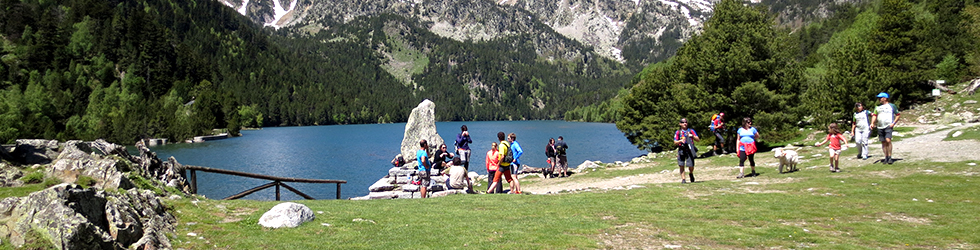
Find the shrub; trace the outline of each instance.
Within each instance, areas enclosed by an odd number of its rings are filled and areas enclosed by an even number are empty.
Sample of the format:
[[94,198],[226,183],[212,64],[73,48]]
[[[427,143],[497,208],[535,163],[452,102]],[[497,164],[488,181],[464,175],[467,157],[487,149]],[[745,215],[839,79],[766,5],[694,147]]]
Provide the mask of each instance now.
[[83,188],[88,188],[96,184],[98,182],[93,178],[89,176],[81,175],[76,179],[75,184],[79,185]]
[[28,174],[20,178],[25,184],[29,184],[40,183],[43,181],[45,176],[43,172],[39,171],[35,171]]

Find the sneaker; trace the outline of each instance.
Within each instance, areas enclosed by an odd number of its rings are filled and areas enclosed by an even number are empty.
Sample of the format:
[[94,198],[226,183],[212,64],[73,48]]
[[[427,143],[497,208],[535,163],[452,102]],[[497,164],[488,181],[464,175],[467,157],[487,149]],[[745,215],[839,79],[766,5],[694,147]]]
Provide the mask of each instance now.
[[837,173],[838,173],[842,171],[838,168],[837,168],[833,171]]
[[740,173],[737,177],[737,179],[740,179],[745,177],[746,176],[742,173]]
[[682,179],[681,183],[684,184],[688,183],[687,182],[686,179]]

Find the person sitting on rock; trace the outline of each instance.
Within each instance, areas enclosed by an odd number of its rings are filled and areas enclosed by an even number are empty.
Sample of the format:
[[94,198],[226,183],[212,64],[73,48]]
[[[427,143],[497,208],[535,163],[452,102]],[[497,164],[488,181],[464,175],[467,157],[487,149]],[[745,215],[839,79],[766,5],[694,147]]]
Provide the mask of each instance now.
[[449,177],[446,181],[446,186],[451,190],[463,190],[467,192],[467,193],[472,192],[472,183],[464,166],[460,158],[454,158],[451,165],[449,167],[448,173]]
[[446,144],[441,144],[437,151],[434,154],[432,162],[433,168],[439,170],[440,173],[444,170],[448,168],[449,163],[455,156],[454,154],[449,152]]

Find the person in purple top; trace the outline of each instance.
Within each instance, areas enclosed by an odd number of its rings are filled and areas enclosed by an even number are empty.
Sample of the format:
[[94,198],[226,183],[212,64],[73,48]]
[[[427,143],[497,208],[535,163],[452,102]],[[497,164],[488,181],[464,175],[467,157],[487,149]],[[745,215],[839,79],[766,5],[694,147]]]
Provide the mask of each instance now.
[[469,135],[467,126],[462,124],[461,129],[461,133],[457,135],[455,143],[456,151],[456,155],[462,162],[464,168],[468,171],[468,169],[471,153],[469,145],[472,141]]

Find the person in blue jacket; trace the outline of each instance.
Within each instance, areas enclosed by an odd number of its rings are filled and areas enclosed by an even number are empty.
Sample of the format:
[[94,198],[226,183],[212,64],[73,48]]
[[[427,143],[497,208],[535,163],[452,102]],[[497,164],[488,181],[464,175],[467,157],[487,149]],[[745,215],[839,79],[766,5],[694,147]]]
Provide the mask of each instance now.
[[515,133],[510,133],[508,136],[511,143],[511,148],[513,151],[513,155],[514,161],[513,159],[511,170],[514,175],[518,174],[518,169],[521,165],[520,158],[523,153],[523,151],[519,143],[517,142]]

